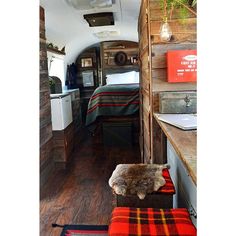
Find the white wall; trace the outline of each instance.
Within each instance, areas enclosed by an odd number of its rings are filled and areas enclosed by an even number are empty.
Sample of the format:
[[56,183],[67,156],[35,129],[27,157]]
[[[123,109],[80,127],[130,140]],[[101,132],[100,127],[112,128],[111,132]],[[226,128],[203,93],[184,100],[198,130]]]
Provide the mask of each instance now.
[[54,53],[48,51],[47,54],[48,62],[48,66],[49,76],[54,76],[59,77],[62,83],[62,89],[65,84],[65,80],[66,78],[65,74],[64,59],[64,55],[61,55]]

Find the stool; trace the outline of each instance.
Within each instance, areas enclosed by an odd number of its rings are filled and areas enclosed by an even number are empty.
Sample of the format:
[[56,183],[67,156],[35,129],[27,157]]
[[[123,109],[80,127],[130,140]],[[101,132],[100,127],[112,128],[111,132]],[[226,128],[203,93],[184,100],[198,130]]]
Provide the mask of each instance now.
[[109,236],[126,236],[130,235],[151,236],[182,236],[180,235],[196,236],[196,229],[191,220],[188,212],[186,208],[168,209],[142,208],[116,207],[113,211],[110,225],[109,226]]
[[147,194],[143,200],[139,199],[137,195],[128,195],[124,196],[116,194],[116,206],[119,207],[140,207],[144,208],[148,207],[157,208],[172,208],[173,206],[173,194],[175,194],[175,190],[174,185],[171,179],[168,169],[163,169],[162,174],[166,182],[166,184],[160,188],[157,192],[154,192],[150,194]]

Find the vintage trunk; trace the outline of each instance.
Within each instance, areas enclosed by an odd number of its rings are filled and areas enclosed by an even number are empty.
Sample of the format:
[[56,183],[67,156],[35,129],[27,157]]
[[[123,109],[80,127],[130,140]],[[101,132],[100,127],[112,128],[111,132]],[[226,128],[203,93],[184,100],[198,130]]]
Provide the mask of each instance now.
[[156,96],[157,100],[156,102],[157,106],[156,108],[158,113],[167,113],[171,114],[182,113],[196,113],[197,111],[197,96],[196,91],[176,91],[170,92],[172,91],[168,92],[159,92],[157,98]]
[[164,194],[152,193],[154,194],[149,194],[142,200],[137,197],[139,196],[133,195],[122,196],[120,195],[116,195],[116,206],[119,207],[128,207],[155,208],[166,208],[168,209],[173,208],[173,194]]

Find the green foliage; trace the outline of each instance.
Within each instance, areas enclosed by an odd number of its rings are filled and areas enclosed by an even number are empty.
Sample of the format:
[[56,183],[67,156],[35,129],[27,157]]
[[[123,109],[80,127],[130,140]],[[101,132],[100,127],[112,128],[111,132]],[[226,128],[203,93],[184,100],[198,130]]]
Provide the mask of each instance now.
[[197,3],[197,0],[193,0],[192,3],[192,5],[190,6],[195,7]]
[[55,81],[51,79],[49,79],[49,85],[50,87],[55,85]]
[[[189,10],[185,7],[183,6],[185,5],[189,7],[196,5],[197,1],[198,0],[193,0],[191,4],[190,2],[192,1],[188,0],[166,0],[166,10],[167,16],[169,19],[174,9],[177,10],[179,17],[182,22],[184,22],[184,18],[185,20],[189,14]],[[165,11],[165,0],[159,0],[161,9],[162,9],[163,13],[163,17],[164,17]]]

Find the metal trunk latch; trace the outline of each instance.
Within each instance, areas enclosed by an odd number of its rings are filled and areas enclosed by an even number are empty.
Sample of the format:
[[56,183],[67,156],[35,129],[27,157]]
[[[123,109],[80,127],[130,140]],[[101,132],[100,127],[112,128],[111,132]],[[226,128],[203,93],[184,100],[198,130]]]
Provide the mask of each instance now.
[[187,96],[184,98],[185,104],[186,102],[186,107],[189,107],[190,105],[190,100],[191,102],[190,97],[189,95],[185,95]]

